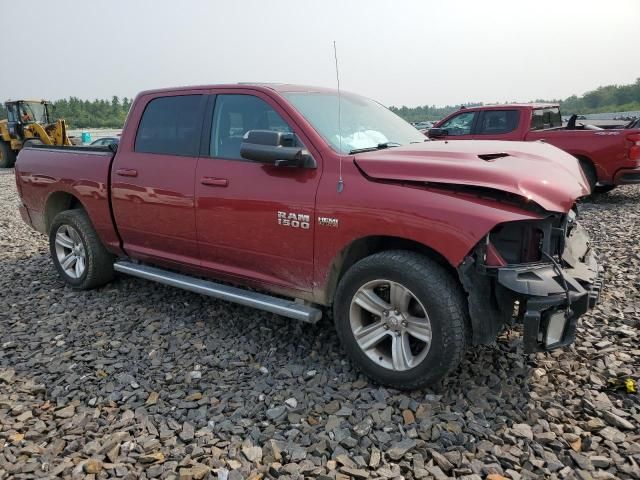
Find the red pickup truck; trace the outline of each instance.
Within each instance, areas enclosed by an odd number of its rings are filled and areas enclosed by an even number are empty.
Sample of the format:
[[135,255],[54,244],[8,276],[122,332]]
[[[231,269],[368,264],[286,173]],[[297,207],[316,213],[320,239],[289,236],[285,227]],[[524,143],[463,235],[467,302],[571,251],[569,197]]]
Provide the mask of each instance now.
[[143,91],[134,101],[118,147],[29,147],[21,151],[15,167],[23,220],[49,237],[52,260],[63,281],[79,289],[101,286],[120,272],[314,323],[330,306],[340,341],[356,365],[380,383],[408,390],[435,382],[457,367],[467,346],[490,343],[507,323],[523,322],[525,352],[550,350],[573,342],[577,318],[596,303],[600,288],[597,262],[586,235],[576,221],[576,200],[590,192],[575,157],[544,143],[485,142],[431,142],[411,126],[372,99],[326,89],[285,85],[248,85],[242,84]]
[[426,134],[432,139],[544,141],[568,152],[579,160],[592,190],[603,192],[609,191],[619,185],[640,183],[640,128],[603,128],[578,122],[575,114],[564,127],[558,104],[506,104],[499,105],[464,108],[451,114],[435,124]]

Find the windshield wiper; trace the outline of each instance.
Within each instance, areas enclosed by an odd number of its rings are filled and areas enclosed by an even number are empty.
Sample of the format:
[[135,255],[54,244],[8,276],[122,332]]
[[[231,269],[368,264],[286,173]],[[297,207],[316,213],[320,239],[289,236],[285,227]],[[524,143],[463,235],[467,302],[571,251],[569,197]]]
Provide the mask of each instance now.
[[366,152],[379,150],[388,148],[393,147],[401,146],[401,144],[396,142],[383,142],[385,143],[380,143],[376,146],[361,148],[357,149],[353,149],[349,151],[349,154],[353,154]]

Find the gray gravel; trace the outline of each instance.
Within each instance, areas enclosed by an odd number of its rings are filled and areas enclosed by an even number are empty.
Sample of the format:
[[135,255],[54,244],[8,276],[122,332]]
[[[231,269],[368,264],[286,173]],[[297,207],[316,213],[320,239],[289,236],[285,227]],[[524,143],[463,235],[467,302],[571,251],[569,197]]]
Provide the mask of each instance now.
[[15,208],[16,194],[12,170],[0,171],[0,470],[0,480],[7,478],[253,478],[507,478],[640,478],[640,406],[637,394],[606,390],[607,379],[627,375],[637,378],[639,369],[640,265],[640,188],[624,187],[584,205],[583,221],[596,242],[606,266],[606,284],[601,305],[584,319],[575,345],[566,350],[523,357],[517,331],[503,335],[496,345],[470,352],[462,366],[438,389],[403,393],[375,386],[356,372],[343,356],[329,321],[307,326],[283,318],[127,277],[95,291],[77,292],[63,286],[51,266],[45,238],[24,226]]

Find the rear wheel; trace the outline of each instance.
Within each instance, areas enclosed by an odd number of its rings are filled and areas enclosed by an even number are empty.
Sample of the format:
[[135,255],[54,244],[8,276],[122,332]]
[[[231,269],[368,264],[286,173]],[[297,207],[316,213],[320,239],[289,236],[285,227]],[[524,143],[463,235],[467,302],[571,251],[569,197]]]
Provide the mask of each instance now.
[[444,268],[423,255],[407,251],[389,251],[372,255],[355,264],[340,281],[334,305],[334,316],[338,335],[348,355],[363,372],[379,383],[400,389],[413,389],[436,383],[459,365],[465,351],[468,325],[466,302],[458,284]]
[[607,193],[611,191],[617,187],[616,185],[599,185],[595,187],[595,192],[598,193],[602,194]]
[[56,216],[51,226],[49,238],[50,250],[54,265],[62,279],[71,286],[78,289],[90,289],[104,284],[110,281],[114,276],[113,263],[113,256],[104,248],[84,210],[65,210]]
[[14,152],[11,149],[8,143],[0,140],[0,168],[10,168],[14,166],[16,157]]

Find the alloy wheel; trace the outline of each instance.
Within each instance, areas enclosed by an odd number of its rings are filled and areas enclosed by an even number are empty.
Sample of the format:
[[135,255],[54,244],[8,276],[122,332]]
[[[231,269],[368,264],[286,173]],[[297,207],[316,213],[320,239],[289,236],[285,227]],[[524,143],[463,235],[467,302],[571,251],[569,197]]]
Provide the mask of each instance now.
[[65,274],[74,279],[79,279],[83,275],[86,268],[86,251],[80,235],[76,229],[69,225],[61,225],[56,232],[55,241],[55,248],[57,259]]
[[407,288],[399,283],[383,279],[368,282],[360,287],[352,298],[350,309],[350,324],[355,340],[363,352],[379,366],[396,371],[409,370],[422,362],[430,349],[432,337],[431,323],[425,308],[415,295]]

